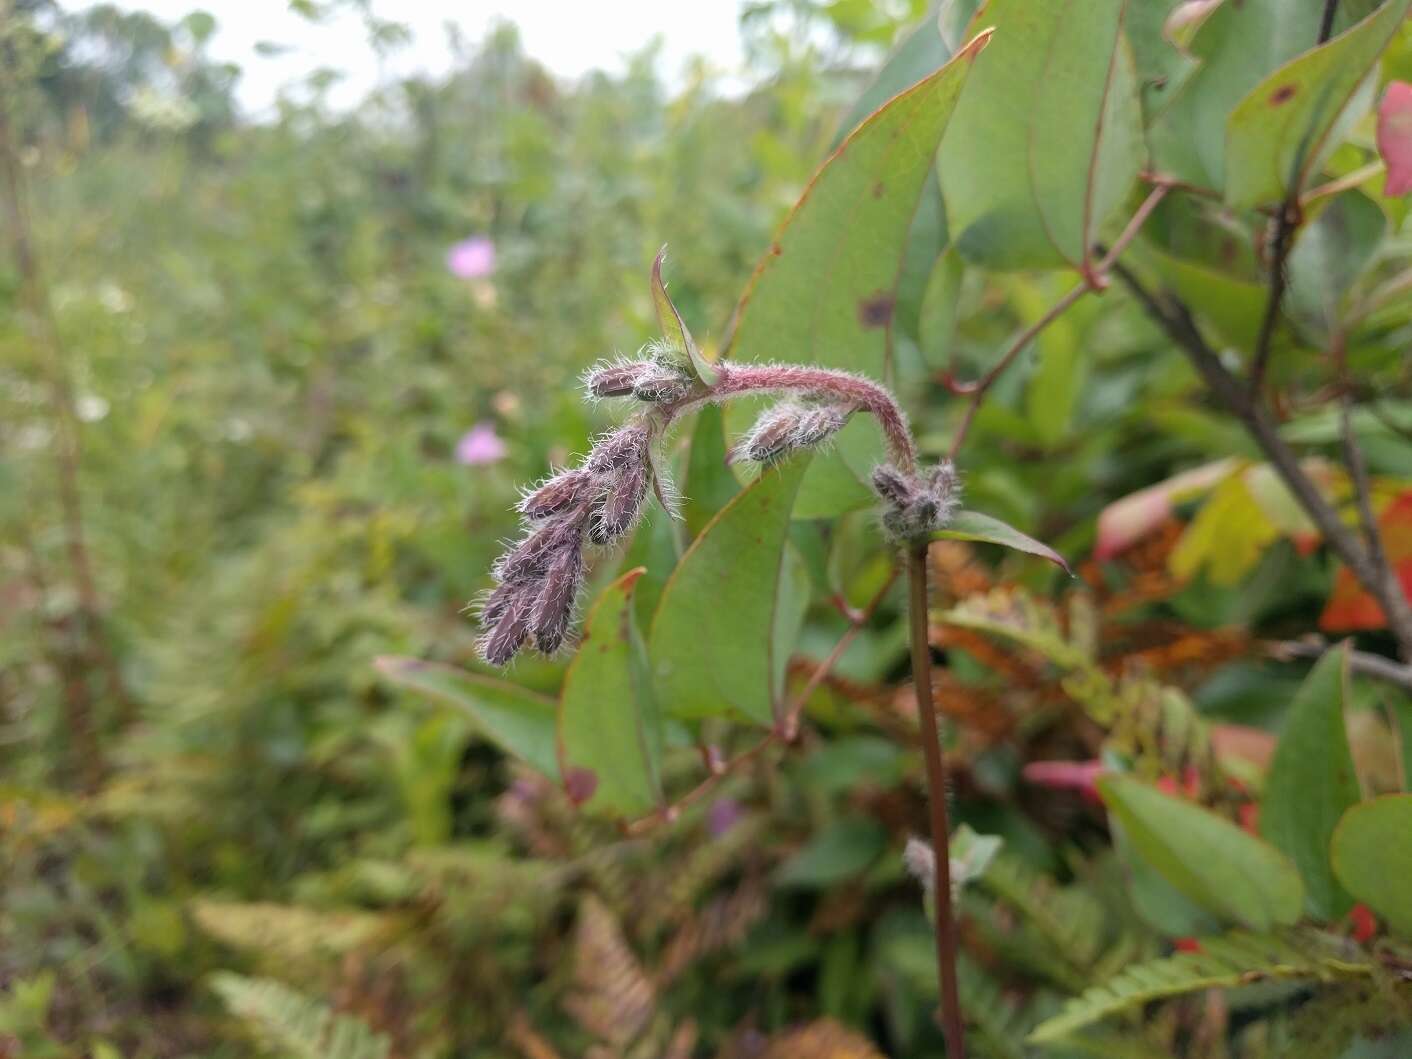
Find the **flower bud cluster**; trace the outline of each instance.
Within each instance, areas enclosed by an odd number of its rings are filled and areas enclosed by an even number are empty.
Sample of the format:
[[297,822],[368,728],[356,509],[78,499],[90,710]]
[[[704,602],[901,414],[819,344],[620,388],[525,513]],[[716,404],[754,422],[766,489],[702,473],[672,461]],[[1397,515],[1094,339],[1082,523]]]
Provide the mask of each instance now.
[[624,397],[631,396],[643,402],[655,404],[670,404],[687,396],[693,388],[694,380],[666,356],[654,355],[650,359],[632,360],[623,359],[599,364],[587,372],[584,377],[585,387],[590,396],[596,398]]
[[913,540],[945,526],[953,516],[959,504],[960,483],[953,464],[947,459],[924,472],[907,474],[890,465],[880,465],[871,476],[874,488],[883,501],[883,526],[890,536],[899,541]]
[[774,461],[801,449],[817,447],[828,440],[845,425],[853,410],[850,406],[839,403],[806,404],[789,398],[766,410],[736,448],[734,458],[762,462]]
[[484,659],[494,665],[506,665],[527,641],[548,655],[557,651],[565,642],[584,573],[584,544],[610,544],[631,529],[641,509],[653,477],[649,454],[650,432],[648,424],[634,421],[601,438],[581,465],[553,476],[526,495],[518,506],[526,532],[497,562],[492,571],[499,584],[482,605],[481,620],[486,631],[479,644]]

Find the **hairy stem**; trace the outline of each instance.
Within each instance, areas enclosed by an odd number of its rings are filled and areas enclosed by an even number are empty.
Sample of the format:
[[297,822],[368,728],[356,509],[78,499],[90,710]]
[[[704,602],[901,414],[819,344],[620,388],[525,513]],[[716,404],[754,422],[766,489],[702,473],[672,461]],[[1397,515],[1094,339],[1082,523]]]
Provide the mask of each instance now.
[[931,837],[936,866],[934,890],[935,912],[935,939],[941,998],[941,1018],[948,1059],[964,1059],[965,1047],[957,977],[957,943],[950,870],[946,772],[932,692],[930,646],[928,630],[928,542],[924,539],[908,545],[909,609],[912,671],[926,765]]
[[886,441],[891,457],[900,469],[911,472],[917,465],[917,453],[905,416],[892,394],[884,387],[863,377],[836,370],[788,364],[756,364],[722,363],[717,366],[721,378],[706,391],[689,396],[662,409],[669,420],[692,408],[705,403],[756,393],[786,392],[824,396],[871,413],[877,421]]

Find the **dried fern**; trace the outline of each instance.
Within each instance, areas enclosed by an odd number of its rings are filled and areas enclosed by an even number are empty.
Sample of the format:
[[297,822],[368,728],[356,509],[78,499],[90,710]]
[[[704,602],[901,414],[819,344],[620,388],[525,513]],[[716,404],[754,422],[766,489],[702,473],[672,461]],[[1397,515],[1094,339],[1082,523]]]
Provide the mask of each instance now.
[[303,1059],[387,1059],[391,1044],[386,1037],[375,1033],[363,1022],[355,1017],[334,1013],[326,1004],[295,991],[276,981],[221,972],[212,977],[212,985],[234,1015],[247,1022],[271,1049]]
[[1067,1002],[1062,1011],[1036,1028],[1028,1039],[1035,1043],[1053,1042],[1086,1025],[1158,1000],[1213,988],[1231,988],[1269,980],[1298,980],[1325,981],[1371,975],[1372,964],[1340,953],[1326,936],[1303,931],[1269,935],[1236,932],[1202,940],[1200,951],[1180,953],[1130,966],[1110,980]]

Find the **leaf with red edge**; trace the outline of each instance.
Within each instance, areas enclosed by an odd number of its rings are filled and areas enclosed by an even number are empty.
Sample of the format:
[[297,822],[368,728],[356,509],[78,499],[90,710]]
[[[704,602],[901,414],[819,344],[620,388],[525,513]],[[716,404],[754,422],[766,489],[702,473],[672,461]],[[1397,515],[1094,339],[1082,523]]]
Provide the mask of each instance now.
[[[1340,632],[1386,628],[1386,617],[1377,601],[1365,590],[1346,566],[1340,566],[1335,577],[1334,589],[1319,620],[1320,629],[1331,632]],[[1378,522],[1386,558],[1397,576],[1404,594],[1412,599],[1412,489],[1397,495],[1383,511]]]
[[1101,561],[1111,558],[1139,541],[1155,530],[1172,515],[1175,505],[1204,494],[1237,468],[1239,463],[1232,459],[1224,459],[1184,471],[1162,482],[1135,492],[1108,505],[1099,515],[1094,558]]
[[1401,81],[1394,81],[1388,84],[1378,109],[1377,136],[1377,148],[1387,168],[1384,196],[1391,197],[1404,195],[1412,190],[1412,84]]

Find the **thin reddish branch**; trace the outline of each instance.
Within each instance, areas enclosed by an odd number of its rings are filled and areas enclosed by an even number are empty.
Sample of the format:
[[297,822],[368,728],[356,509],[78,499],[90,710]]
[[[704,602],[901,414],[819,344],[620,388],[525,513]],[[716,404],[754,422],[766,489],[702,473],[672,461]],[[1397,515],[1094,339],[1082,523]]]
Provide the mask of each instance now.
[[893,396],[885,387],[864,377],[837,370],[787,364],[756,364],[722,363],[717,366],[720,376],[717,383],[703,393],[693,395],[664,409],[669,419],[698,404],[754,393],[785,392],[824,396],[871,413],[877,421],[886,441],[893,460],[902,470],[913,471],[917,462],[916,449],[904,414]]
[[951,459],[956,457],[988,392],[1024,349],[1055,320],[1084,295],[1090,292],[1101,292],[1108,284],[1108,273],[1120,255],[1137,236],[1152,213],[1171,189],[1172,185],[1162,182],[1150,192],[1113,244],[1096,265],[1085,274],[1083,281],[1067,292],[1042,317],[1019,334],[991,369],[972,383],[957,381],[949,371],[943,383],[952,394],[971,396],[959,425],[950,450]]

